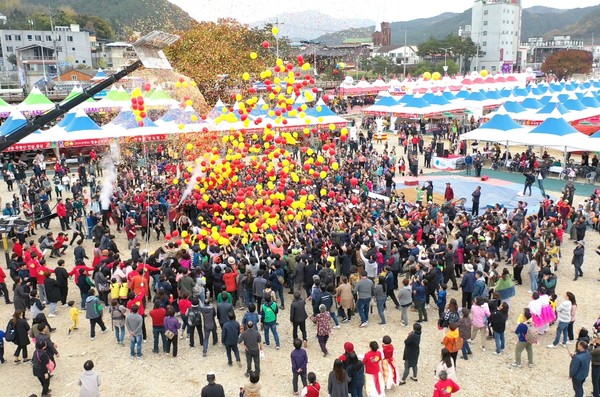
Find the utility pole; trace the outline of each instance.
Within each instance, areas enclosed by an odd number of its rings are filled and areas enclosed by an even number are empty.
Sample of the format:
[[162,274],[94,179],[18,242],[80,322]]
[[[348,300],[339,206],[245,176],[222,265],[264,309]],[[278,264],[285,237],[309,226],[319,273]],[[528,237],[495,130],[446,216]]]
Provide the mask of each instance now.
[[51,34],[53,46],[55,62],[57,71],[57,80],[60,81],[61,79],[60,64],[58,58],[58,54],[56,46],[56,39],[53,22],[52,11],[50,1],[48,5],[49,11],[50,22],[51,28]]
[[407,60],[406,57],[407,39],[407,27],[405,27],[404,30],[404,39],[403,58],[403,73],[405,79],[406,77],[406,64]]

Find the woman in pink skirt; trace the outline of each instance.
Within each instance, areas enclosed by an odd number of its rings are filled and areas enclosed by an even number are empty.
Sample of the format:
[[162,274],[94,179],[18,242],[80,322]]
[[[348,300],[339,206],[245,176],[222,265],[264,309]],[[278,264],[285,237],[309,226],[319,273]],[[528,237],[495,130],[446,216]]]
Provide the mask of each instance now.
[[379,345],[375,340],[369,343],[370,351],[366,353],[363,359],[363,363],[365,367],[365,381],[366,397],[385,397],[385,388],[382,372],[382,364],[383,358],[382,354],[379,350]]
[[383,337],[382,344],[383,361],[382,362],[382,369],[385,388],[387,390],[391,389],[394,385],[398,384],[398,374],[394,357],[394,347],[392,344],[392,339],[387,335]]

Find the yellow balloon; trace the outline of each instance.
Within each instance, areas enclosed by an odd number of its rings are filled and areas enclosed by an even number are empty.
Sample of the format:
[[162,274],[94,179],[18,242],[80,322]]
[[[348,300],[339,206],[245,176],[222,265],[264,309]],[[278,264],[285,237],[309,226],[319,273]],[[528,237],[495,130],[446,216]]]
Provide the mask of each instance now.
[[192,145],[194,144],[189,143],[186,145],[186,149],[188,150],[192,150],[194,146]]
[[274,26],[273,25],[271,32],[272,30],[272,34],[275,36],[278,35],[279,31],[278,27]]
[[173,178],[173,184],[176,185],[180,182],[179,181],[176,177],[174,180]]
[[188,237],[189,234],[187,230],[186,232],[185,230],[181,232],[181,237],[184,238]]
[[321,196],[325,196],[327,194],[327,190],[323,188],[323,189],[320,190],[320,194]]
[[314,228],[312,224],[306,224],[306,229],[310,231],[311,230]]
[[480,73],[481,77],[487,77],[488,75],[488,71],[484,69],[483,71],[482,69]]
[[332,169],[334,170],[338,170],[339,168],[339,164],[337,162],[333,162],[335,163],[332,163]]
[[424,72],[422,76],[423,78],[423,79],[427,80],[431,79],[432,76],[430,72]]
[[244,72],[242,76],[243,80],[248,81],[250,78],[250,76],[248,72]]
[[250,58],[254,60],[257,59],[258,55],[256,52],[251,52],[250,54]]
[[325,171],[321,171],[319,175],[321,179],[325,179],[327,177],[327,173]]
[[438,72],[434,72],[432,75],[432,79],[435,81],[439,80],[441,78],[441,74]]

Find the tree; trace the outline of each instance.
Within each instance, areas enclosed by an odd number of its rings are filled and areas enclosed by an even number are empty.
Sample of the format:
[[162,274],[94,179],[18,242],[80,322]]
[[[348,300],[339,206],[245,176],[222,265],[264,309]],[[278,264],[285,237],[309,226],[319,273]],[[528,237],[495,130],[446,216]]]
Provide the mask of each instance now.
[[[229,89],[235,87],[242,89],[247,83],[242,78],[243,73],[248,72],[251,80],[259,80],[260,72],[265,70],[269,65],[275,65],[275,56],[273,47],[274,39],[272,34],[264,29],[251,28],[232,19],[221,19],[216,22],[196,22],[189,30],[178,32],[180,39],[172,46],[165,49],[165,53],[175,69],[194,80],[207,100],[213,104],[219,97],[224,97]],[[262,42],[267,41],[271,42],[271,47],[263,49]],[[259,56],[254,61],[250,57],[250,52],[256,52]],[[285,40],[279,38],[280,48]]]
[[590,52],[582,50],[563,50],[550,55],[542,65],[541,71],[548,75],[554,75],[559,80],[570,77],[574,74],[589,74],[592,70],[593,57]]

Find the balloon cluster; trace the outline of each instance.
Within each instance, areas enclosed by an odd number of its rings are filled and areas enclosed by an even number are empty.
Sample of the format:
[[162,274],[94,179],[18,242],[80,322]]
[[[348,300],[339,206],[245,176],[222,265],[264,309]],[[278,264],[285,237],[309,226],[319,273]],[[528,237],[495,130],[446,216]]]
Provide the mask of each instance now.
[[[144,99],[142,95],[142,90],[139,88],[135,88],[131,94],[131,108],[134,113],[136,121],[140,127],[144,127],[144,120],[147,116],[145,106]],[[142,87],[146,92],[150,91],[151,85],[147,83]]]

